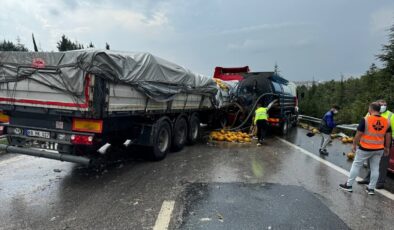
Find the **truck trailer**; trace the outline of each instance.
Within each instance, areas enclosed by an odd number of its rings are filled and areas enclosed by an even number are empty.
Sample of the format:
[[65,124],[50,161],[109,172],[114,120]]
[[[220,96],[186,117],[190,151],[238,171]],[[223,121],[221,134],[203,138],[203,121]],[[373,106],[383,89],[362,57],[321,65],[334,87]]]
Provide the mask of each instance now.
[[[90,49],[64,52],[0,52],[0,121],[8,140],[9,145],[0,145],[6,151],[84,164],[88,165],[110,153],[111,149],[122,148],[130,146],[140,146],[149,150],[149,155],[152,160],[162,160],[170,150],[179,151],[187,144],[194,144],[200,134],[200,123],[212,122],[216,108],[215,97],[219,89],[212,79],[192,72],[185,68],[148,53],[117,52]],[[52,151],[42,151],[41,149],[54,150]]]

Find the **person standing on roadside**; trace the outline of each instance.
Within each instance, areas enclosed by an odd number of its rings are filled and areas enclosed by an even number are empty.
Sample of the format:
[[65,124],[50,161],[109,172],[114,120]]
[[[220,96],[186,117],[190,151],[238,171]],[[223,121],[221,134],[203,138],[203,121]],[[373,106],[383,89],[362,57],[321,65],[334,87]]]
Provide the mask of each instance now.
[[261,103],[257,104],[257,108],[255,111],[254,124],[257,128],[257,135],[258,141],[257,146],[261,146],[265,138],[268,127],[268,116],[269,118],[268,112],[269,110],[274,104],[277,100],[273,100],[267,107],[263,107]]
[[379,166],[380,160],[383,154],[387,156],[389,153],[389,149],[391,141],[391,129],[389,121],[380,115],[380,104],[376,102],[369,104],[369,116],[362,118],[358,126],[356,135],[354,139],[352,150],[356,155],[351,168],[349,177],[346,183],[339,185],[341,189],[352,193],[352,186],[359,173],[360,168],[362,167],[364,161],[369,160],[370,164],[371,175],[370,182],[366,190],[369,195],[375,195],[374,191],[379,177]]
[[[387,169],[389,165],[389,163],[390,155],[384,156],[386,155],[383,155],[380,161],[379,168],[379,177],[377,182],[376,189],[383,189],[387,175]],[[384,100],[378,100],[377,103],[379,103],[380,107],[380,115],[388,120],[391,126],[394,124],[394,117],[393,113],[388,110],[387,109],[387,102]],[[363,180],[359,181],[358,180],[358,184],[369,184],[370,180],[371,171],[369,169],[367,175]],[[390,149],[393,148],[394,144],[394,132],[392,132],[392,141]],[[369,113],[366,115],[369,116]]]
[[257,145],[260,146],[264,140],[268,126],[267,122],[268,118],[268,108],[264,107],[260,104],[258,104],[255,113],[254,124],[257,128],[257,135],[258,141]]
[[328,155],[328,152],[326,148],[329,143],[331,140],[331,135],[333,130],[336,126],[336,124],[334,120],[334,116],[337,114],[340,109],[338,105],[333,105],[331,109],[323,116],[319,129],[322,138],[321,140],[321,144],[319,149],[319,153],[323,155]]

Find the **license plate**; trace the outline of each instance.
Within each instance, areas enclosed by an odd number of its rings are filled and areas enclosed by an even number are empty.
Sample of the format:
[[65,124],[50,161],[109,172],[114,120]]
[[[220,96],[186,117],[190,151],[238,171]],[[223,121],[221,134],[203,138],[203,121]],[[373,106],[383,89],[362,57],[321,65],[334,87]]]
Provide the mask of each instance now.
[[27,136],[36,137],[44,138],[49,139],[50,137],[50,133],[48,132],[43,131],[31,130],[27,130],[27,133],[26,131]]

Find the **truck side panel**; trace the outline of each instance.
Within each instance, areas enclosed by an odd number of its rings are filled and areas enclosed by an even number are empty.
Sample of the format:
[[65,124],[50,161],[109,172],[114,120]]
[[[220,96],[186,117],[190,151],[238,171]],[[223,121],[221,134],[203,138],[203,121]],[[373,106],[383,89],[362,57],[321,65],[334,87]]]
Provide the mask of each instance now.
[[0,104],[12,105],[21,106],[25,106],[45,108],[54,108],[59,109],[72,110],[87,111],[89,108],[89,93],[88,84],[85,90],[85,92],[80,95],[71,95],[66,92],[62,92],[52,87],[47,86],[39,83],[31,79],[27,78],[28,79],[21,80],[17,82],[0,83]]
[[153,111],[157,110],[162,111],[175,110],[173,111],[188,110],[209,109],[213,107],[209,97],[204,97],[203,95],[191,94],[177,94],[171,102],[158,102],[150,99],[145,95],[133,87],[127,85],[115,84],[109,83],[109,97],[108,101],[109,107],[109,112],[124,111]]

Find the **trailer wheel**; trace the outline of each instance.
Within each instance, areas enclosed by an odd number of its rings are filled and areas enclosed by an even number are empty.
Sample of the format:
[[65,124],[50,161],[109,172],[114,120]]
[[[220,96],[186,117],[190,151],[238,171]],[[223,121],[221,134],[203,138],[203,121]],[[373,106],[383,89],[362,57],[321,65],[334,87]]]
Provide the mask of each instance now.
[[188,133],[188,125],[186,120],[185,117],[178,117],[175,122],[173,132],[174,132],[173,137],[172,148],[174,151],[178,151],[182,150],[185,145],[187,141]]
[[151,159],[155,161],[157,161],[161,160],[165,158],[169,149],[171,146],[171,128],[168,122],[164,120],[160,120],[158,124],[157,129],[154,135],[154,142]]
[[189,125],[188,140],[188,144],[190,144],[191,145],[196,143],[200,135],[200,120],[196,115],[192,115],[189,121]]
[[285,119],[282,124],[281,129],[281,133],[282,135],[286,135],[288,133],[289,125],[289,119]]

